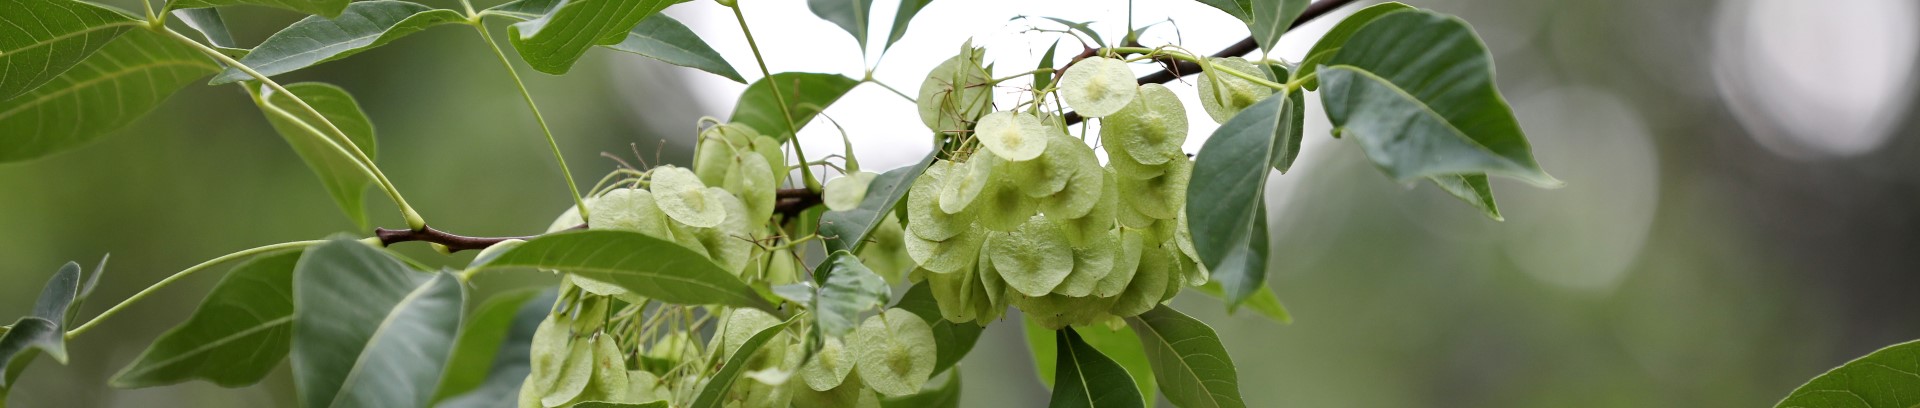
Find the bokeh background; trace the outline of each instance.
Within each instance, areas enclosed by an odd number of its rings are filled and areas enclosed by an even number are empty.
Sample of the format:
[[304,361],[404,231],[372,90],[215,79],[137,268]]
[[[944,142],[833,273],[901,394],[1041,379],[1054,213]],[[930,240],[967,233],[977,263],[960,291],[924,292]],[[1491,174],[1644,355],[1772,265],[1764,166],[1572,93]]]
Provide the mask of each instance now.
[[[1297,319],[1283,326],[1247,312],[1229,316],[1216,301],[1188,292],[1173,303],[1215,326],[1238,364],[1243,395],[1255,406],[1346,407],[1767,407],[1803,381],[1853,357],[1920,335],[1920,127],[1915,100],[1920,3],[1900,0],[1414,0],[1410,4],[1463,16],[1477,28],[1497,58],[1499,86],[1512,102],[1546,168],[1569,185],[1550,191],[1495,179],[1507,222],[1494,222],[1430,186],[1405,187],[1382,176],[1349,141],[1327,138],[1324,117],[1312,112],[1303,159],[1269,187],[1275,248],[1270,283]],[[69,259],[88,264],[111,252],[108,276],[82,315],[89,316],[181,268],[237,249],[357,231],[237,87],[193,86],[132,127],[76,151],[0,168],[0,316],[25,315],[44,278]],[[538,233],[571,201],[541,137],[504,71],[471,29],[447,25],[341,61],[283,76],[288,81],[327,80],[353,92],[378,126],[380,164],[436,227],[478,236]],[[1107,37],[1157,22],[1141,41],[1208,53],[1247,35],[1239,22],[1195,1],[1180,0],[1113,1],[946,0],[933,2],[892,52],[863,56],[850,37],[792,0],[741,0],[773,70],[864,74],[912,93],[928,71],[970,38],[987,48],[1001,75],[1027,70],[1060,34],[1030,30],[1059,28],[1022,15],[1088,20]],[[522,68],[579,180],[594,181],[616,165],[599,154],[686,165],[700,116],[726,117],[743,85],[632,55],[596,49],[564,78]],[[168,288],[75,341],[69,366],[39,360],[9,401],[20,407],[156,407],[291,406],[293,389],[285,367],[258,386],[229,390],[202,383],[139,390],[110,390],[104,381],[164,330],[184,319],[218,277],[210,272]],[[931,146],[911,104],[874,85],[864,85],[826,112],[849,134],[866,168],[885,169],[913,162]],[[1046,401],[1016,324],[993,325],[963,366],[964,406],[1040,406]],[[705,0],[670,7],[667,12],[706,37],[749,81],[761,76],[729,12]],[[299,16],[267,9],[231,8],[226,17],[243,44],[255,43]],[[1275,57],[1294,61],[1335,19],[1327,17],[1291,34]],[[808,152],[839,152],[839,131],[822,119],[801,134]],[[1214,126],[1194,103],[1190,85],[1173,84],[1194,110],[1188,149],[1196,149]],[[487,275],[475,280],[481,293],[538,281],[537,277]],[[385,227],[404,225],[376,193],[368,211]],[[443,257],[411,244],[402,251],[433,263],[463,264],[468,256]],[[888,27],[896,2],[877,1],[874,27]],[[1081,48],[1067,38],[1061,60]]]

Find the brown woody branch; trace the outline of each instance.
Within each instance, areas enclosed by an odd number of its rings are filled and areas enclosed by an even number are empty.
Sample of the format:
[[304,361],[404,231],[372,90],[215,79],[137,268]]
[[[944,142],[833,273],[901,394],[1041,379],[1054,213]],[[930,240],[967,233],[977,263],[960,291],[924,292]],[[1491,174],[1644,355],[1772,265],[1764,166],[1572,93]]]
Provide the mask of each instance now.
[[[514,239],[531,239],[535,236],[509,237],[468,237],[445,232],[427,226],[417,230],[397,230],[376,228],[375,234],[384,245],[416,241],[434,243],[446,247],[449,252],[484,249],[503,241]],[[803,188],[777,190],[775,212],[789,219],[822,202],[822,197],[819,193]],[[1168,59],[1158,59],[1166,69],[1137,79],[1139,84],[1166,83],[1184,76],[1200,72],[1201,68],[1197,63]],[[1356,0],[1321,0],[1313,3],[1291,24],[1290,30],[1323,16],[1334,10],[1354,2]],[[1250,36],[1211,55],[1213,57],[1227,57],[1242,56],[1258,49],[1257,42]],[[1098,50],[1088,49],[1075,57],[1067,66],[1082,59],[1098,55]],[[1069,125],[1081,122],[1085,119],[1073,112],[1068,112],[1064,118]],[[586,228],[584,223],[574,229]]]

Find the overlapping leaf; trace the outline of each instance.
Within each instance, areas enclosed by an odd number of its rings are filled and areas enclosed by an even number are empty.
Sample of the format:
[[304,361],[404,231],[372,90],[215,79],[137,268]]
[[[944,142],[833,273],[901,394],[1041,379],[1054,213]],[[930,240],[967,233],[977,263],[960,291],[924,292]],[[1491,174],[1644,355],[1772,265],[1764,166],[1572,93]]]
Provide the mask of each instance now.
[[76,148],[100,136],[128,125],[155,107],[167,97],[194,80],[216,71],[218,66],[196,50],[148,30],[132,30],[101,47],[91,56],[42,85],[16,97],[0,102],[0,163],[31,159]]
[[854,37],[862,50],[866,49],[868,29],[871,18],[872,0],[808,0],[808,7],[815,15],[836,25]]
[[596,45],[609,45],[621,42],[642,19],[655,14],[669,6],[687,0],[561,0],[540,17],[511,25],[509,40],[525,61],[536,70],[553,75],[565,74],[588,49]]
[[1776,408],[1906,408],[1920,405],[1920,373],[1920,346],[1920,340],[1887,347],[1846,363],[1810,380],[1777,404]]
[[984,329],[981,325],[969,323],[954,323],[946,320],[941,313],[928,283],[922,282],[912,286],[893,307],[911,312],[930,324],[935,340],[936,359],[932,374],[938,375],[955,364],[968,354],[978,340]]
[[170,10],[240,5],[250,5],[272,7],[295,11],[300,13],[328,17],[339,16],[348,5],[351,0],[169,0],[166,5],[166,10]]
[[1232,16],[1249,24],[1254,20],[1251,11],[1253,7],[1253,0],[1197,0],[1202,3],[1213,7],[1227,13]]
[[[730,122],[743,123],[760,132],[784,140],[790,138],[794,132],[802,128],[818,114],[861,82],[839,74],[787,72],[776,74],[753,82],[741,95],[731,116]],[[791,129],[787,120],[789,113],[792,120]],[[785,101],[786,107],[782,108],[781,101]]]
[[74,0],[0,0],[0,101],[11,99],[48,82],[88,57],[130,28],[140,26],[142,22],[106,8]]
[[865,246],[867,236],[882,224],[884,217],[888,217],[910,188],[913,181],[920,175],[935,156],[931,153],[918,163],[890,170],[877,176],[869,183],[863,199],[858,207],[844,211],[827,211],[821,218],[820,233],[829,251],[848,250],[856,253]]
[[831,254],[820,269],[815,279],[821,280],[819,294],[813,297],[813,304],[810,309],[815,317],[817,330],[824,335],[832,337],[844,336],[860,324],[857,319],[860,313],[882,306],[891,298],[890,288],[884,279],[873,272],[850,252],[841,251]]
[[1249,12],[1252,18],[1249,27],[1254,39],[1263,51],[1270,53],[1274,51],[1282,35],[1289,30],[1294,22],[1305,10],[1309,4],[1309,0],[1251,0]]
[[[249,87],[257,92],[255,99],[270,123],[317,176],[341,209],[357,225],[363,227],[369,223],[362,200],[368,185],[374,181],[373,175],[349,152],[356,147],[369,158],[377,158],[377,143],[373,125],[353,97],[340,87],[322,83],[296,83],[284,88],[320,113],[321,117],[316,118],[290,98],[263,87]],[[343,132],[352,145],[341,143],[330,134],[334,127]]]
[[547,316],[557,297],[557,292],[549,288],[516,291],[494,296],[477,308],[462,325],[444,375],[435,393],[435,407],[454,408],[513,407],[524,379],[531,373],[529,356],[532,339],[537,328]]
[[773,307],[748,285],[704,256],[678,244],[637,232],[606,230],[578,230],[547,235],[531,240],[495,258],[487,267],[526,267],[564,271],[621,287],[650,299],[679,304],[711,304],[760,308],[772,311]]
[[1191,183],[1187,191],[1187,215],[1195,249],[1203,263],[1223,286],[1229,307],[1234,307],[1264,284],[1268,252],[1265,213],[1264,187],[1271,169],[1290,163],[1299,145],[1304,109],[1303,98],[1298,91],[1265,99],[1238,113],[1209,137],[1196,158]]
[[248,50],[239,48],[226,24],[223,16],[217,8],[195,8],[193,9],[182,9],[173,11],[174,16],[192,29],[202,34],[208,44],[228,57],[241,58],[247,54]]
[[886,43],[884,47],[889,48],[904,36],[909,27],[909,24],[918,13],[934,0],[901,0],[901,1],[896,11],[896,15]]
[[[1324,63],[1340,50],[1352,35],[1371,22],[1390,13],[1412,9],[1412,7],[1396,2],[1386,2],[1364,8],[1347,17],[1337,24],[1321,37],[1308,52],[1306,58],[1302,61],[1292,79],[1307,78],[1315,73],[1320,65]],[[1303,84],[1307,90],[1318,90],[1318,78],[1310,78]]]
[[[1100,323],[1087,327],[1075,327],[1076,334],[1087,344],[1125,368],[1144,402],[1150,406],[1155,399],[1155,379],[1140,339],[1130,327],[1122,326],[1118,329],[1110,329]],[[1023,319],[1027,343],[1039,378],[1050,387],[1056,386],[1058,357],[1057,330],[1050,330],[1040,325],[1033,319]]]
[[1123,408],[1144,406],[1143,398],[1125,369],[1085,342],[1070,326],[1056,332],[1057,368],[1053,391],[1049,406],[1055,408]]
[[1127,320],[1144,345],[1162,395],[1177,406],[1187,408],[1230,408],[1246,406],[1239,392],[1238,378],[1233,363],[1212,329],[1201,322],[1163,305],[1158,305],[1152,310]]
[[657,13],[640,21],[620,42],[605,46],[611,49],[643,55],[670,64],[702,70],[739,82],[745,82],[730,64],[696,34],[683,24],[664,14]]
[[733,349],[732,353],[725,361],[718,371],[702,386],[698,395],[692,404],[691,408],[719,408],[725,401],[724,397],[737,381],[750,358],[764,345],[782,332],[793,321],[789,320],[763,329],[751,336],[738,347]]
[[464,288],[452,273],[420,273],[380,250],[351,239],[338,238],[306,250],[294,270],[294,322],[291,358],[296,388],[304,407],[425,406],[432,398],[453,344],[464,302]]
[[[294,23],[270,37],[238,61],[263,75],[273,76],[350,56],[391,42],[397,39],[437,25],[464,22],[459,12],[431,7],[411,2],[391,0],[372,0],[353,3],[335,18],[311,16]],[[213,85],[251,79],[250,75],[235,68],[229,68],[213,79]]]
[[138,357],[111,380],[114,387],[137,388],[171,384],[197,379],[205,380],[224,387],[240,387],[256,383],[287,357],[294,316],[293,291],[293,273],[302,253],[296,250],[262,255],[233,268],[212,290],[185,322],[164,333]]

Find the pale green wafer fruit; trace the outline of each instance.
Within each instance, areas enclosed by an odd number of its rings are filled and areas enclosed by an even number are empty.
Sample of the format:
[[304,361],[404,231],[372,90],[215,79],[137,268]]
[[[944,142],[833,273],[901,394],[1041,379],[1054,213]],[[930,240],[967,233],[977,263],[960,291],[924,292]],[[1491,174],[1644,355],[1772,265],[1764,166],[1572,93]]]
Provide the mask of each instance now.
[[573,338],[566,347],[566,357],[555,381],[541,398],[542,405],[549,407],[557,407],[575,399],[585,390],[592,377],[594,364],[593,348],[585,338]]
[[695,154],[694,171],[705,184],[712,185],[719,185],[724,182],[727,173],[731,171],[734,156],[743,151],[752,152],[752,139],[762,136],[748,125],[737,123],[727,123],[713,126],[701,131]]
[[973,229],[943,241],[931,241],[912,234],[905,234],[905,248],[910,257],[922,268],[935,273],[951,273],[969,266],[974,262],[984,240],[985,230]]
[[1165,163],[1166,172],[1160,176],[1148,179],[1134,179],[1123,177],[1119,180],[1119,189],[1128,193],[1122,195],[1122,202],[1131,206],[1140,213],[1154,219],[1167,220],[1174,219],[1185,205],[1186,193],[1192,169],[1192,161],[1183,158]]
[[1111,314],[1122,317],[1129,317],[1138,315],[1154,308],[1161,300],[1167,289],[1170,280],[1171,260],[1167,250],[1156,245],[1148,245],[1143,250],[1137,269],[1125,291],[1117,297],[1116,301],[1109,310]]
[[1030,160],[1040,156],[1045,150],[1050,132],[1037,117],[1030,114],[1010,111],[1002,111],[989,114],[981,118],[975,128],[974,138],[989,150],[1003,159],[1014,162]]
[[749,220],[746,206],[738,199],[715,187],[708,187],[726,213],[721,223],[710,228],[693,228],[694,236],[706,251],[710,259],[726,270],[738,276],[745,270],[757,246],[752,242],[755,238],[755,227]]
[[915,314],[901,309],[888,309],[886,312],[870,317],[846,339],[848,348],[855,356],[856,368],[866,385],[882,395],[903,396],[918,393],[931,376],[936,356],[936,347],[931,326]]
[[651,170],[650,187],[657,205],[669,218],[689,226],[705,228],[719,224],[725,216],[724,210],[717,200],[696,175],[687,169],[666,165]]
[[1117,184],[1117,176],[1108,170],[1101,170],[1102,191],[1098,200],[1085,214],[1075,218],[1066,218],[1056,217],[1057,212],[1048,212],[1048,218],[1058,224],[1070,243],[1077,248],[1086,246],[1095,239],[1112,230],[1115,225],[1116,209],[1119,204]]
[[530,343],[529,352],[530,380],[538,391],[535,395],[535,401],[548,392],[558,380],[564,370],[566,360],[569,355],[568,346],[572,339],[571,328],[572,324],[571,319],[563,315],[550,315],[537,326],[535,334]]
[[1049,126],[1048,146],[1041,156],[1033,160],[1022,162],[1012,163],[1004,169],[1007,179],[1013,180],[1028,197],[1043,198],[1064,189],[1074,172],[1078,172],[1082,153],[1098,167],[1098,159],[1086,144],[1077,139],[1060,132],[1055,127]]
[[1121,295],[1127,289],[1138,269],[1147,245],[1143,242],[1144,234],[1136,230],[1124,229],[1118,229],[1118,250],[1110,273],[1101,279],[1096,285],[1092,295],[1100,297],[1115,297]]
[[1107,173],[1092,156],[1091,150],[1081,145],[1086,154],[1073,165],[1075,169],[1068,178],[1064,188],[1046,197],[1041,203],[1042,211],[1051,217],[1076,218],[1087,215],[1099,202],[1107,197],[1105,184],[1108,180]]
[[1186,140],[1188,128],[1185,109],[1174,92],[1157,83],[1141,86],[1141,95],[1124,109],[1103,119],[1101,123],[1101,139],[1107,143],[1114,143],[1139,163],[1147,165],[1159,165],[1171,160],[1185,158],[1183,145]]
[[968,211],[972,213],[976,224],[989,230],[1006,232],[1014,230],[1030,218],[1039,213],[1040,201],[1028,197],[1021,193],[1018,186],[1008,180],[998,180],[989,184],[975,200]]
[[1050,294],[1045,296],[1033,297],[1022,296],[1015,304],[1021,309],[1025,316],[1041,326],[1055,331],[1071,325],[1084,325],[1109,316],[1107,310],[1115,303],[1115,298],[1102,298],[1090,296],[1082,297],[1072,297],[1059,294]]
[[1103,237],[1095,239],[1086,247],[1072,249],[1074,264],[1072,271],[1062,283],[1053,289],[1053,293],[1073,297],[1083,297],[1092,294],[1099,281],[1111,272],[1119,251],[1119,237],[1117,231],[1111,231]]
[[643,370],[630,370],[627,375],[629,380],[628,395],[625,401],[642,403],[670,399],[672,393],[661,380],[654,373]]
[[852,354],[846,350],[843,342],[838,338],[826,337],[821,348],[801,369],[801,377],[807,388],[817,391],[826,391],[831,390],[841,385],[852,371],[855,365]]
[[937,202],[941,211],[948,214],[962,213],[976,199],[987,186],[997,181],[996,170],[1002,167],[1002,162],[991,151],[981,150],[970,157],[968,161],[950,169],[941,181],[941,186]]
[[719,355],[731,358],[733,352],[737,350],[751,337],[761,331],[780,323],[780,320],[765,312],[758,309],[748,308],[731,309],[725,322],[720,345]]
[[974,212],[968,211],[950,215],[940,210],[937,203],[942,179],[953,169],[952,162],[942,160],[931,164],[911,185],[907,199],[908,223],[907,228],[910,234],[922,239],[938,241],[950,239],[972,228],[974,221]]
[[1011,232],[996,236],[987,250],[993,265],[1008,286],[1027,296],[1043,296],[1051,292],[1072,272],[1074,265],[1072,248],[1059,228],[1042,216],[1034,216]]
[[983,269],[971,266],[951,273],[929,273],[926,277],[929,288],[944,319],[956,323],[961,323],[981,321],[978,313],[981,309],[975,306],[982,303],[991,303],[977,276]]
[[916,103],[920,119],[930,128],[937,132],[960,133],[992,108],[992,85],[991,71],[982,66],[984,49],[971,47],[969,43],[960,54],[947,60],[933,69],[919,90]]
[[1113,140],[1103,133],[1101,140],[1101,147],[1108,155],[1107,166],[1113,170],[1119,175],[1131,179],[1144,179],[1157,177],[1165,173],[1165,165],[1149,165],[1141,163],[1122,147],[1122,141]]
[[868,237],[868,242],[856,253],[859,259],[874,272],[891,284],[899,284],[904,280],[906,273],[917,266],[904,247],[905,232],[896,216],[883,216],[880,223]]
[[[1224,123],[1245,108],[1273,94],[1274,89],[1235,75],[1203,71],[1199,76],[1197,86],[1203,108],[1216,123]],[[1209,61],[1213,70],[1228,69],[1271,81],[1268,71],[1240,57],[1212,58]]]
[[586,390],[576,397],[576,402],[591,401],[622,402],[635,402],[625,400],[629,394],[630,383],[624,361],[624,355],[614,338],[602,331],[589,340],[592,345],[594,362],[592,378]]
[[823,202],[830,211],[847,211],[857,209],[864,199],[872,180],[876,177],[877,173],[861,171],[845,175],[828,181],[823,188],[822,195]]
[[1123,60],[1105,58],[1087,58],[1079,61],[1067,68],[1058,85],[1060,95],[1066,104],[1084,117],[1105,117],[1121,110],[1136,98],[1140,88],[1131,70]]
[[856,371],[848,377],[840,386],[828,391],[816,391],[802,387],[796,389],[795,397],[792,402],[794,408],[878,408],[882,407],[876,394],[864,384]]
[[749,152],[740,152],[732,158],[733,164],[722,184],[715,186],[723,189],[722,191],[739,199],[744,205],[746,211],[742,215],[754,226],[764,225],[771,217],[777,201],[777,180],[774,176],[767,161],[760,155]]
[[[657,205],[652,193],[646,190],[622,188],[616,188],[588,201],[587,205],[591,215],[589,226],[594,229],[616,230],[637,232],[660,238],[671,238],[666,216]],[[557,220],[555,226],[561,224]]]

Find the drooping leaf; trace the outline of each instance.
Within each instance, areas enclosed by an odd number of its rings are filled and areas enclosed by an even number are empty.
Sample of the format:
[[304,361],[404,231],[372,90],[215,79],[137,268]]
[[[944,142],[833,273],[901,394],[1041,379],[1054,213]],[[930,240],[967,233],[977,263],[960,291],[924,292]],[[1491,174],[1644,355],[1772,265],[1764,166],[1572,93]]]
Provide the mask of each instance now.
[[1050,70],[1055,68],[1054,59],[1060,41],[1056,40],[1048,49],[1040,59],[1036,71],[1033,75],[1033,89],[1045,89],[1052,85],[1052,72],[1040,72],[1040,70]]
[[891,297],[890,288],[884,279],[873,272],[852,253],[844,251],[832,253],[823,264],[825,268],[817,269],[816,280],[821,280],[819,295],[814,297],[811,310],[815,317],[817,330],[826,336],[835,337],[845,336],[861,323],[857,319],[862,312],[883,306]]
[[1323,104],[1337,134],[1352,135],[1369,158],[1392,177],[1403,182],[1434,176],[1480,174],[1507,176],[1545,188],[1563,184],[1540,169],[1514,114],[1493,83],[1491,55],[1466,23],[1454,17],[1423,10],[1410,10],[1381,16],[1355,33],[1318,73]]
[[16,97],[0,102],[0,163],[31,159],[76,148],[100,136],[128,125],[155,107],[168,96],[194,80],[217,70],[217,66],[196,50],[148,30],[132,30],[102,47],[91,56],[42,85]]
[[250,51],[239,48],[232,36],[223,17],[218,8],[194,8],[192,9],[181,9],[173,11],[174,16],[184,23],[190,28],[202,34],[208,44],[225,55],[235,58],[242,58]]
[[536,70],[553,75],[565,74],[590,47],[597,45],[611,45],[621,42],[640,21],[670,6],[687,0],[561,0],[540,17],[512,25],[509,30],[509,40],[525,61]]
[[934,0],[901,0],[894,19],[893,25],[884,48],[889,48],[904,36],[909,27],[909,24],[916,15],[921,10]]
[[718,75],[742,83],[746,83],[730,64],[688,27],[666,15],[657,13],[642,20],[628,32],[624,40],[606,47],[613,49],[637,54],[675,65],[697,69]]
[[[802,129],[815,116],[859,84],[858,80],[837,74],[785,72],[755,81],[742,93],[731,116],[730,122],[742,123],[762,133],[783,141],[791,137],[797,129]],[[787,113],[791,113],[792,127],[788,126]],[[784,112],[780,103],[782,99],[787,105]],[[780,94],[776,98],[776,89]]]
[[855,38],[863,53],[866,48],[870,18],[873,0],[808,0],[809,9],[817,16],[832,23],[846,31]]
[[325,17],[332,17],[340,15],[348,7],[350,0],[170,0],[166,5],[166,10],[201,8],[238,5],[250,5],[272,7],[295,11],[300,13]]
[[[78,286],[76,295],[71,302],[63,318],[65,322],[70,322],[74,321],[81,307],[90,297],[92,293],[98,284],[110,257],[110,253],[102,257],[99,263],[94,268],[92,273],[86,275],[83,282]],[[0,334],[4,334],[4,331],[0,331]]]
[[[374,181],[373,175],[348,151],[357,148],[369,158],[377,158],[377,142],[373,125],[354,98],[343,89],[324,83],[298,83],[285,86],[287,90],[320,113],[322,118],[314,117],[292,99],[264,87],[248,87],[256,92],[255,101],[276,131],[282,136],[315,174],[343,212],[358,226],[365,227],[368,223],[363,198],[369,184]],[[327,123],[339,128],[354,145],[338,143]]]
[[743,307],[754,307],[772,311],[773,307],[748,285],[704,256],[676,243],[636,232],[609,230],[577,230],[545,235],[531,240],[497,257],[486,267],[525,267],[558,270],[619,286],[646,298],[677,304],[714,304]]
[[[1154,376],[1140,340],[1130,327],[1123,326],[1113,330],[1100,323],[1090,326],[1075,326],[1076,333],[1088,344],[1126,369],[1145,403],[1151,406],[1156,388]],[[1047,329],[1032,319],[1024,319],[1025,335],[1039,378],[1049,387],[1055,387],[1057,357],[1056,330]]]
[[435,406],[439,408],[512,408],[517,406],[517,398],[524,379],[531,373],[529,354],[535,331],[548,314],[557,297],[557,292],[550,288],[513,292],[494,296],[477,308],[461,329],[446,371],[436,392]]
[[1844,364],[1814,378],[1798,388],[1777,404],[1775,408],[1907,408],[1920,405],[1920,373],[1920,346],[1920,341],[1911,341],[1886,347]]
[[554,7],[561,0],[515,0],[492,7],[484,11],[485,14],[500,15],[523,21],[537,19],[544,15]]
[[1163,304],[1145,313],[1126,320],[1139,336],[1145,348],[1160,390],[1168,400],[1181,407],[1216,407],[1223,408],[1246,407],[1239,392],[1238,378],[1233,363],[1212,328]]
[[1055,408],[1144,407],[1143,398],[1126,369],[1085,342],[1075,330],[1069,327],[1056,332],[1057,368],[1053,391],[1049,406]]
[[1264,52],[1272,53],[1282,36],[1305,10],[1309,4],[1309,0],[1251,0],[1250,14],[1252,18],[1249,27],[1256,42]]
[[957,368],[947,376],[947,380],[936,385],[931,383],[926,387],[920,393],[908,396],[896,397],[882,396],[880,400],[881,408],[958,408],[961,397],[961,377]]
[[1067,27],[1071,30],[1087,36],[1096,46],[1104,48],[1106,45],[1100,35],[1090,26],[1090,22],[1077,22],[1054,17],[1043,17],[1046,19],[1063,25]]
[[725,396],[737,381],[751,357],[765,344],[783,331],[793,320],[788,320],[761,330],[751,336],[737,348],[732,348],[732,352],[725,362],[702,387],[691,408],[719,408],[725,401]]
[[[1308,52],[1306,58],[1301,62],[1292,79],[1305,78],[1317,72],[1318,67],[1338,52],[1352,35],[1366,25],[1379,18],[1390,13],[1412,9],[1412,7],[1396,2],[1386,2],[1364,8],[1345,18],[1320,38]],[[1304,87],[1309,90],[1317,90],[1319,81],[1315,78],[1305,82]]]
[[431,399],[451,350],[463,307],[464,288],[453,274],[443,272],[430,274],[417,271],[382,251],[351,239],[337,238],[307,250],[294,268],[294,322],[291,358],[296,387],[304,407],[423,406]]
[[1500,213],[1485,174],[1433,176],[1428,179],[1444,191],[1481,210],[1490,218],[1497,221],[1503,221],[1504,217]]
[[163,334],[137,358],[110,381],[114,387],[137,388],[165,385],[200,379],[225,387],[240,387],[255,384],[287,357],[294,316],[293,291],[293,273],[302,252],[295,250],[262,255],[233,268],[212,290],[185,322]]
[[91,55],[130,28],[140,26],[143,22],[106,8],[74,0],[0,0],[0,101],[9,100],[52,80]]
[[50,354],[64,365],[66,353],[63,328],[58,323],[38,317],[29,316],[18,319],[0,339],[0,374],[0,394],[0,398],[12,386],[26,366],[40,353]]
[[[1268,287],[1262,286],[1250,297],[1246,299],[1243,305],[1276,322],[1289,325],[1293,320],[1290,314],[1284,307],[1275,293]],[[1204,284],[1196,289],[1207,295],[1224,300],[1224,293],[1217,280]],[[1230,314],[1234,311],[1229,309]]]
[[1250,10],[1254,7],[1252,0],[1199,0],[1200,2],[1218,9],[1246,23],[1251,24],[1254,19]]
[[890,170],[877,176],[868,184],[866,192],[858,207],[844,211],[828,211],[822,216],[819,230],[829,251],[849,251],[856,252],[865,247],[867,236],[882,224],[883,219],[891,214],[896,205],[906,194],[912,183],[936,156],[930,153],[918,163]]
[[[58,324],[64,327],[68,313],[78,295],[83,276],[81,267],[76,262],[68,262],[61,267],[47,282],[39,296],[37,297],[30,316],[47,320]],[[57,357],[64,363],[64,357]]]
[[1300,92],[1269,97],[1245,109],[1224,124],[1209,137],[1196,158],[1190,185],[1187,191],[1187,215],[1194,246],[1200,261],[1212,272],[1212,278],[1221,282],[1231,309],[1263,285],[1266,272],[1267,245],[1264,188],[1271,169],[1293,155],[1289,150],[1297,150],[1303,111]]
[[953,366],[970,352],[984,330],[982,325],[967,323],[952,323],[942,316],[928,283],[922,282],[912,286],[893,307],[911,312],[925,321],[931,326],[935,340],[936,359],[932,375],[938,375]]
[[[411,2],[391,0],[372,0],[352,3],[340,16],[332,18],[313,16],[303,19],[272,35],[238,61],[263,75],[273,76],[344,58],[391,42],[397,39],[437,25],[464,22],[464,18],[458,11],[435,8]],[[235,68],[229,68],[211,80],[212,85],[252,79],[250,75]]]

